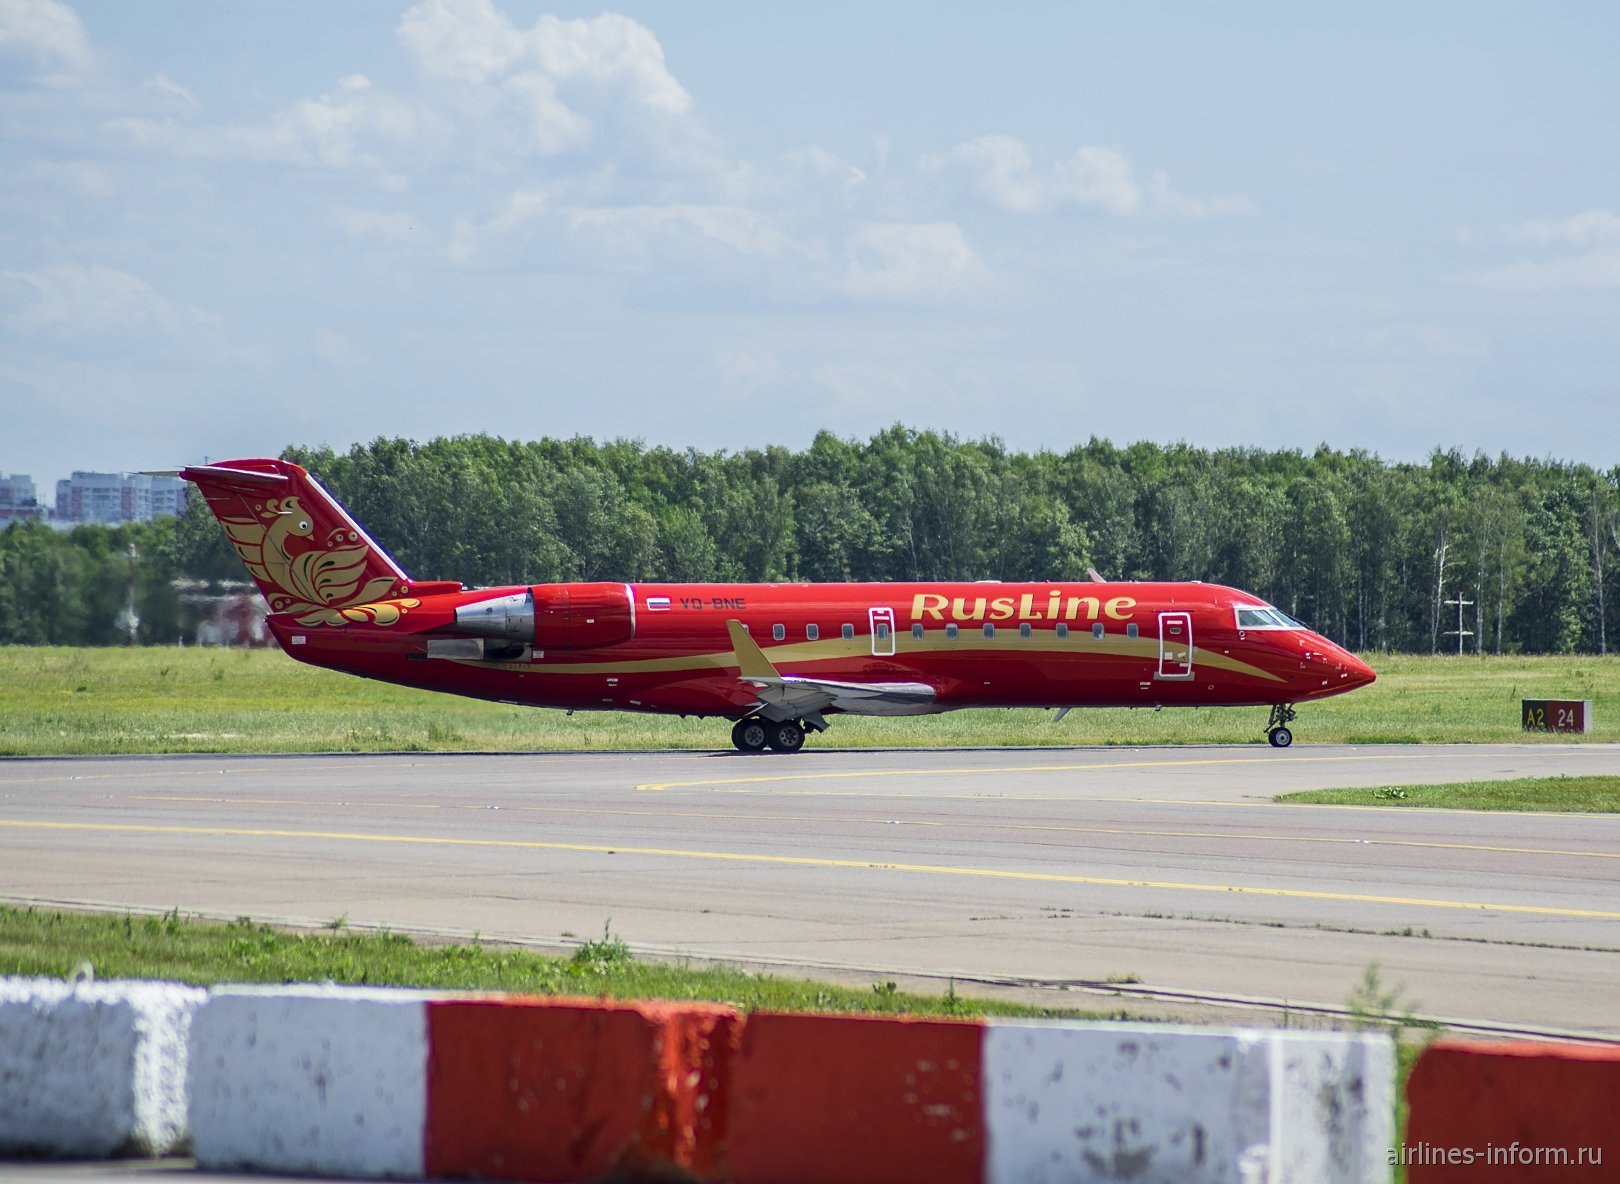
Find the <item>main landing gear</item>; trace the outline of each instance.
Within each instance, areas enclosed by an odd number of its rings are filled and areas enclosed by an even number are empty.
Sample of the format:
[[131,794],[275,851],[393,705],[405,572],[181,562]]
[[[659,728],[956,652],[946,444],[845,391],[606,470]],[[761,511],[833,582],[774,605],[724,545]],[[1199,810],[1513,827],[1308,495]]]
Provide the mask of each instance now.
[[1290,729],[1286,726],[1296,718],[1297,713],[1291,704],[1274,704],[1271,709],[1271,713],[1267,728],[1268,741],[1275,748],[1285,748],[1291,745],[1293,737]]
[[795,753],[804,747],[806,735],[805,728],[797,719],[771,722],[757,715],[738,721],[732,729],[732,742],[739,751],[746,753],[757,753],[768,747],[779,752]]

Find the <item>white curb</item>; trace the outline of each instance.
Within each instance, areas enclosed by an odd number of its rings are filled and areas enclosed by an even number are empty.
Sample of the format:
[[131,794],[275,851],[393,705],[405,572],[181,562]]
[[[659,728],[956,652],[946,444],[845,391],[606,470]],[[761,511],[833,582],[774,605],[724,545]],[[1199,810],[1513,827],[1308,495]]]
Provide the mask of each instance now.
[[95,1159],[129,1155],[167,1155],[183,1148],[186,1136],[187,1030],[206,993],[176,984],[137,982],[71,983],[50,979],[0,978],[0,1154]]

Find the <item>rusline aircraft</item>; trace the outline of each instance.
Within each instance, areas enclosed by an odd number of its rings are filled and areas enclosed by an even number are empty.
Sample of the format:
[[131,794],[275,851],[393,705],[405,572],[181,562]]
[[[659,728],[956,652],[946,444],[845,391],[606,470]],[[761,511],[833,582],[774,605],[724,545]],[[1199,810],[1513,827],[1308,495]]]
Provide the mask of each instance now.
[[1343,693],[1374,682],[1374,672],[1354,655],[1256,597],[1229,587],[1199,582],[1003,582],[699,584],[592,582],[468,588],[455,581],[411,579],[302,466],[276,459],[241,459],[179,470],[202,494],[269,604],[268,626],[284,651],[297,660],[382,681],[509,703],[575,710],[618,710],[728,718],[737,750],[795,752],[835,714],[903,716],[985,707],[1083,707],[1266,706],[1270,744],[1287,748],[1296,704]]

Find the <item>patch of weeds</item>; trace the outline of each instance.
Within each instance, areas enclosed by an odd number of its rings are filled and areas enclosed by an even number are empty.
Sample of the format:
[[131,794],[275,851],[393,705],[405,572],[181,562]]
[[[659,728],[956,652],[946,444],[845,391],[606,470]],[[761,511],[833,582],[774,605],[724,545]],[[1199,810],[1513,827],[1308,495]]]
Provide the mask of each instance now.
[[1418,1004],[1405,996],[1403,987],[1385,985],[1378,962],[1371,962],[1365,968],[1359,981],[1347,996],[1346,1007],[1351,1024],[1357,1030],[1385,1031],[1399,1042],[1408,1030],[1417,1029],[1433,1033],[1438,1031],[1438,1024],[1419,1018],[1415,1013]]
[[570,965],[575,971],[605,974],[633,962],[632,954],[627,943],[620,937],[612,933],[610,919],[604,922],[602,938],[598,940],[586,940],[571,956]]

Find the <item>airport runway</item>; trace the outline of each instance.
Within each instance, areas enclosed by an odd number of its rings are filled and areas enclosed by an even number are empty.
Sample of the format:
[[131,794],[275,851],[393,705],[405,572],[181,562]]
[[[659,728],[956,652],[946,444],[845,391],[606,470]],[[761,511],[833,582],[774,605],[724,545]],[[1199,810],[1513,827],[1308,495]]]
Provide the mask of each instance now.
[[813,748],[793,757],[681,753],[428,756],[188,757],[0,761],[0,899],[317,924],[344,916],[351,925],[566,946],[611,928],[639,951],[784,967],[859,983],[912,977],[1023,985],[1046,1003],[1252,1023],[1267,1013],[1230,1007],[1253,1000],[1309,1024],[1311,1005],[1340,1009],[1370,962],[1412,1011],[1513,1030],[1578,1032],[1620,1040],[1620,817],[1273,805],[1271,795],[1297,789],[1620,771],[1620,745],[1484,746],[839,751]]

